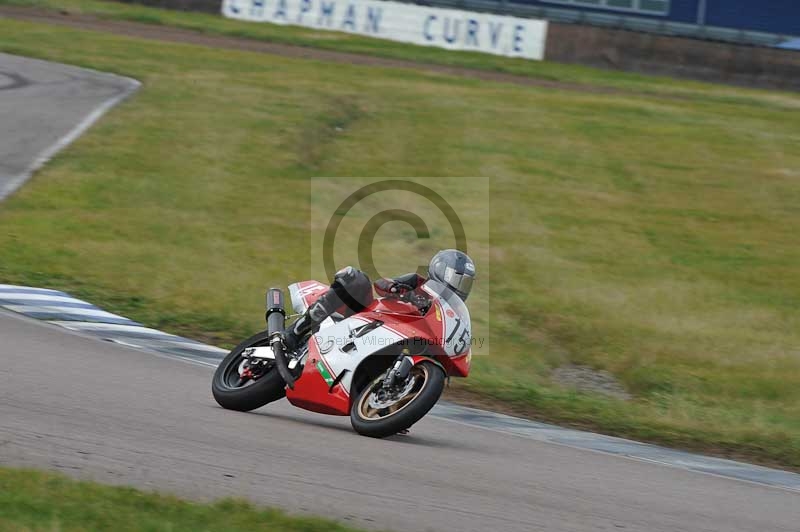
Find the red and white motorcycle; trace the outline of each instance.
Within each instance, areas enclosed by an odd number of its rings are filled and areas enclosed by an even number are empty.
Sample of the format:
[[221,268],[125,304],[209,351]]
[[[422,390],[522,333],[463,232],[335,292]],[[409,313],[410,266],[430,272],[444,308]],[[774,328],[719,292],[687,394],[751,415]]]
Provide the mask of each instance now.
[[[335,314],[325,320],[308,342],[293,353],[285,353],[281,337],[285,324],[283,294],[278,288],[267,291],[267,330],[248,338],[232,350],[218,366],[212,381],[212,391],[217,402],[224,408],[241,411],[252,410],[284,397],[297,407],[325,414],[350,416],[353,428],[359,433],[371,437],[384,437],[404,431],[422,418],[438,402],[448,376],[466,377],[471,369],[471,332],[470,315],[463,301],[443,284],[430,279],[419,290],[397,298],[377,299],[363,311],[350,317]],[[293,309],[300,315],[329,287],[316,281],[304,281],[289,286]]]

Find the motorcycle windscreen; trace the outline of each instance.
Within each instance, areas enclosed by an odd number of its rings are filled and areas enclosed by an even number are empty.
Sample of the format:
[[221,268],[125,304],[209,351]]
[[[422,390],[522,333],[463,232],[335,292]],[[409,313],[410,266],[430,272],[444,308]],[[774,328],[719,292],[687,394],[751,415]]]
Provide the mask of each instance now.
[[469,356],[471,344],[471,324],[470,315],[465,303],[453,290],[443,283],[433,280],[428,280],[423,286],[424,290],[434,298],[434,310],[437,320],[441,319],[443,324],[441,338],[436,339],[448,356],[453,357]]

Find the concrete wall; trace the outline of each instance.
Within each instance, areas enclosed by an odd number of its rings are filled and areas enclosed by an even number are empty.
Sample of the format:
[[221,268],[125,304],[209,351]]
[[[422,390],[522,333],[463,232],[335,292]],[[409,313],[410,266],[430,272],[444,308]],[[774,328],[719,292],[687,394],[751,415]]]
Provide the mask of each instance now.
[[596,27],[556,23],[550,23],[544,59],[557,62],[578,64],[650,74],[655,74],[758,87],[800,90],[800,52],[787,50],[722,43]]

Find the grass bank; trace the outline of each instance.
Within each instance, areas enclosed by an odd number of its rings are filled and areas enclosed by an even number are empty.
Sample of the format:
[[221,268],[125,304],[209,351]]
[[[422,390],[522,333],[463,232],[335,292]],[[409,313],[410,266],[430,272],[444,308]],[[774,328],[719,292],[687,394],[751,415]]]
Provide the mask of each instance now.
[[61,475],[36,471],[0,468],[0,531],[19,532],[52,531],[70,532],[87,531],[131,532],[146,531],[194,532],[218,531],[241,532],[355,532],[355,529],[322,519],[289,516],[278,510],[257,508],[243,501],[229,499],[209,504],[189,502],[171,496],[124,487],[108,487],[89,482],[79,482]]
[[[800,172],[800,97],[676,82],[658,90],[679,91],[681,98],[664,98],[662,94],[599,94],[520,87],[404,70],[360,67],[150,41],[0,19],[0,50],[122,73],[144,81],[141,93],[115,110],[0,207],[0,281],[61,288],[149,325],[227,345],[262,326],[262,288],[308,277],[311,223],[309,179],[318,176],[435,176],[461,212],[474,213],[473,223],[480,223],[488,205],[457,196],[463,175],[491,177],[491,222],[485,237],[473,240],[479,267],[491,260],[491,271],[477,287],[473,305],[490,310],[491,320],[480,321],[474,333],[490,338],[491,354],[474,358],[474,373],[458,389],[540,417],[652,441],[800,467],[800,251]],[[550,378],[553,367],[575,363],[612,372],[634,397],[626,402],[563,388]],[[392,257],[398,273],[429,255],[431,246],[392,228],[384,241],[403,241]],[[607,83],[612,74],[582,70],[586,82]]]

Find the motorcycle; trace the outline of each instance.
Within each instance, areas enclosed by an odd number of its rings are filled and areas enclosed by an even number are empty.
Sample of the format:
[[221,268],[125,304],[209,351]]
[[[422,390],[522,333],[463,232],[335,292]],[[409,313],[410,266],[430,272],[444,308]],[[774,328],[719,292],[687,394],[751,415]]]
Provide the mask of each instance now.
[[[293,352],[285,352],[283,341],[286,318],[283,291],[273,288],[266,292],[266,330],[245,340],[233,349],[218,366],[212,380],[212,392],[217,403],[224,408],[239,411],[250,411],[285,397],[294,406],[323,414],[349,416],[354,430],[362,435],[380,438],[404,432],[429,412],[439,399],[449,377],[468,377],[471,361],[471,330],[470,315],[464,302],[445,285],[429,279],[420,289],[398,297],[377,298],[363,311],[347,317],[336,313],[323,321],[315,334]],[[329,287],[317,281],[304,281],[288,286],[293,310],[301,315]]]

